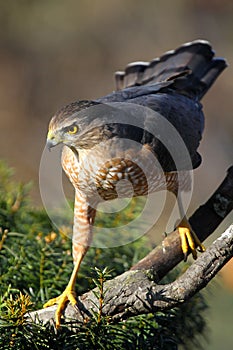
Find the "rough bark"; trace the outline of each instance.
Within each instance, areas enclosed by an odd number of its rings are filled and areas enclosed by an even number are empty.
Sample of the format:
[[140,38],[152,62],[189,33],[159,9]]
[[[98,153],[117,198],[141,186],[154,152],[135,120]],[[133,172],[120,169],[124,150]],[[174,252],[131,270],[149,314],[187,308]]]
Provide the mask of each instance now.
[[[165,285],[157,285],[158,281],[183,259],[181,250],[179,237],[176,231],[165,238],[161,245],[157,247],[143,259],[135,265],[130,270],[119,276],[105,283],[105,287],[107,291],[105,297],[105,304],[103,310],[103,315],[107,315],[116,319],[125,319],[131,316],[159,310],[172,308],[188,300],[196,293],[207,285],[208,283],[233,255],[233,225],[227,230],[209,247],[205,253],[201,254],[198,258],[183,275],[173,282]],[[233,167],[231,167],[222,183],[206,203],[196,210],[190,219],[191,225],[198,234],[201,242],[212,233],[233,208]],[[97,311],[94,302],[98,302],[92,290],[91,291],[82,295],[77,302],[77,308],[68,305],[64,314],[66,323],[71,319],[77,322],[82,322],[91,317],[93,310]],[[30,313],[29,319],[45,321],[53,320],[56,306],[40,310]]]
[[[233,165],[228,170],[225,178],[223,181],[206,203],[199,207],[189,219],[189,222],[201,241],[204,241],[220,224],[233,208]],[[153,250],[144,258],[133,266],[130,270],[135,270],[153,268],[154,272],[157,276],[158,281],[162,279],[166,274],[180,262],[183,260],[183,254],[181,249],[179,236],[177,230],[164,239],[161,245],[158,246]]]
[[[233,257],[233,224],[210,246],[204,254],[200,255],[198,259],[187,269],[185,273],[173,282],[165,285],[159,285],[154,282],[153,275],[153,269],[143,270],[130,270],[112,280],[105,282],[105,288],[106,292],[105,299],[105,303],[102,312],[103,315],[108,315],[116,320],[125,319],[131,316],[153,312],[160,310],[170,309],[179,305],[190,299],[193,295],[206,286],[209,282],[229,259]],[[91,317],[91,311],[99,311],[95,305],[98,301],[93,292],[93,290],[84,294],[78,299],[77,308],[68,305],[65,311],[65,321],[68,322],[72,320],[76,322],[83,322]],[[30,319],[46,322],[53,319],[56,306],[54,306],[40,310],[30,313]]]

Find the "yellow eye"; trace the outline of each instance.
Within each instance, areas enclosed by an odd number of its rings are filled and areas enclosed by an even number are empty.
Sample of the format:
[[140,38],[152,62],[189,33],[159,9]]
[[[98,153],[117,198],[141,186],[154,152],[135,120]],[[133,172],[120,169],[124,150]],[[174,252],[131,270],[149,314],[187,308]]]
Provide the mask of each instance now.
[[72,126],[68,129],[68,133],[70,134],[74,134],[77,133],[78,129],[78,127],[74,125]]

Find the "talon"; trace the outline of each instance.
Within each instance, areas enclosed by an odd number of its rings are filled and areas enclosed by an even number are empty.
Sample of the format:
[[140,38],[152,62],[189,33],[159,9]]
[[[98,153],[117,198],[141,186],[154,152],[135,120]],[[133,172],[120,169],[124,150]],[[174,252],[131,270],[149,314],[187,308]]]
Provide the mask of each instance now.
[[178,229],[181,241],[181,247],[184,255],[184,259],[185,261],[187,260],[188,250],[189,249],[187,241],[186,232],[186,228],[182,227],[178,227]]
[[45,303],[43,307],[45,308],[53,305],[56,304],[58,305],[55,314],[55,320],[56,328],[58,329],[61,325],[61,319],[63,311],[65,308],[67,303],[70,302],[74,307],[77,303],[75,297],[75,293],[68,285],[67,287],[61,295],[55,298],[51,299],[47,302]]
[[55,304],[58,304],[57,309],[55,313],[55,322],[57,330],[60,327],[61,323],[61,319],[63,311],[65,308],[67,303],[69,302],[73,305],[71,306],[76,306],[77,302],[75,296],[75,284],[80,265],[83,258],[86,250],[82,248],[78,253],[72,274],[69,282],[63,293],[59,296],[50,300],[46,303],[44,304],[44,308],[51,306]]
[[205,248],[204,246],[200,241],[196,234],[195,233],[192,229],[186,217],[185,216],[179,225],[178,228],[181,240],[181,246],[184,256],[184,262],[185,260],[186,262],[189,249],[191,250],[192,255],[195,260],[197,259],[197,250],[201,252],[205,252]]
[[184,258],[183,259],[185,263],[187,261],[188,253],[183,253],[184,254]]

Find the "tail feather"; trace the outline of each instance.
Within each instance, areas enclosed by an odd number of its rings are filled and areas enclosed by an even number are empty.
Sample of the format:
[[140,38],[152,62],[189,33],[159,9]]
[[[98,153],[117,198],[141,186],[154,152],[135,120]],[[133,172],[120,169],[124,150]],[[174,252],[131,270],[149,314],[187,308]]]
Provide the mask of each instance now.
[[115,74],[117,89],[118,90],[128,87],[140,85],[153,84],[159,82],[170,80],[174,80],[173,88],[186,95],[192,96],[197,96],[201,99],[213,83],[218,76],[227,65],[225,60],[222,58],[214,58],[214,52],[208,42],[203,40],[197,40],[192,42],[184,44],[175,50],[167,52],[159,58],[154,59],[150,62],[137,62],[131,63],[126,67],[125,71],[117,72]]
[[203,86],[199,94],[200,99],[202,98],[214,82],[220,74],[227,66],[227,64],[225,60],[221,58],[214,58],[209,65],[209,66],[205,73],[202,77],[201,80],[201,84],[202,82]]

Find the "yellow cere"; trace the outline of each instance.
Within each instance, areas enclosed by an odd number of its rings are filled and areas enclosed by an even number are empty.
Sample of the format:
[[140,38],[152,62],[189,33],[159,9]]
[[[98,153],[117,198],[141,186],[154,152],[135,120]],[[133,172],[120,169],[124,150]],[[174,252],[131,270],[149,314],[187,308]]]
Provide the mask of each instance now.
[[53,130],[49,130],[47,136],[48,141],[49,140],[53,138],[54,136],[53,132],[51,131]]

